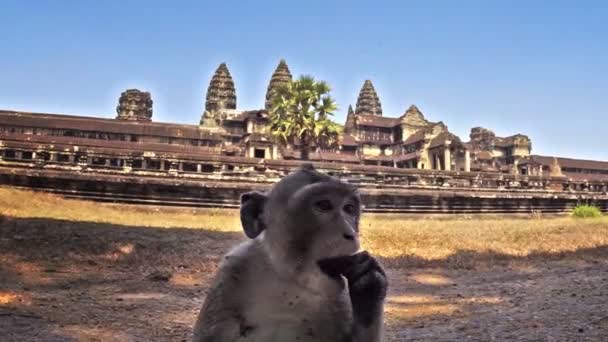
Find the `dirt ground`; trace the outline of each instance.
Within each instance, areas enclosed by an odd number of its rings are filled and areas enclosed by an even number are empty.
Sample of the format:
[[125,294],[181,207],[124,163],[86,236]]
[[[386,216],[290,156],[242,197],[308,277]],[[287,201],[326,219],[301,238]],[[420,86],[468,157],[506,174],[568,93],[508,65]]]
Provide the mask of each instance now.
[[[149,228],[45,219],[19,219],[0,216],[0,341],[189,341],[193,323],[205,296],[210,279],[222,254],[243,238],[239,233],[173,228]],[[432,265],[388,268],[390,291],[386,307],[387,341],[608,341],[608,246],[574,252],[543,255],[524,259],[487,257],[493,261],[477,267],[456,268],[447,263],[436,262]],[[458,257],[485,258],[468,252]]]

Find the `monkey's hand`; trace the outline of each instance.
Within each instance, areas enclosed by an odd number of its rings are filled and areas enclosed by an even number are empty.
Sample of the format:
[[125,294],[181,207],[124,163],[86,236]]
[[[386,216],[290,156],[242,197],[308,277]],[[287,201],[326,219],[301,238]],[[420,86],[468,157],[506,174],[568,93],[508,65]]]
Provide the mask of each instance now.
[[356,321],[356,326],[360,325],[367,327],[378,324],[382,324],[383,303],[387,293],[388,283],[385,272],[375,258],[366,251],[349,256],[344,256],[320,260],[318,263],[322,271],[331,277],[336,277],[341,274],[347,279],[349,287],[349,292],[353,310],[354,317]]

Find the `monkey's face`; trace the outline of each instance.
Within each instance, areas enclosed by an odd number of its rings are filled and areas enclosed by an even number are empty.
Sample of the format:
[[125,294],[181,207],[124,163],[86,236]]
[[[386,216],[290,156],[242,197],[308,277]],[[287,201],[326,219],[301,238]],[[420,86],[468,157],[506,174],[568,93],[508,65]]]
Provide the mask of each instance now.
[[352,254],[358,251],[360,245],[359,234],[360,200],[356,189],[352,186],[329,177],[319,182],[306,185],[294,192],[287,201],[286,213],[290,218],[288,227],[290,239],[289,246],[296,252],[304,254],[316,261],[325,258]]
[[360,198],[354,186],[320,173],[311,168],[299,170],[285,177],[266,194],[255,192],[244,194],[241,199],[241,219],[247,236],[254,238],[264,231],[264,238],[275,248],[280,248],[286,254],[298,259],[313,262],[326,258],[353,254],[359,250],[359,236]]

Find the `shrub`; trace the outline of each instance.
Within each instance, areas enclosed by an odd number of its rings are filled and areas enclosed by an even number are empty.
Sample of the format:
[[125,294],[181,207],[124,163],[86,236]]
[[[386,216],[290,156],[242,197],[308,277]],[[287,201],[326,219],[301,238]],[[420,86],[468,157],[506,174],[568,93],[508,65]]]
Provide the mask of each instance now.
[[573,217],[580,218],[593,218],[600,217],[603,215],[602,214],[599,208],[593,205],[583,204],[578,204],[574,209],[572,213]]

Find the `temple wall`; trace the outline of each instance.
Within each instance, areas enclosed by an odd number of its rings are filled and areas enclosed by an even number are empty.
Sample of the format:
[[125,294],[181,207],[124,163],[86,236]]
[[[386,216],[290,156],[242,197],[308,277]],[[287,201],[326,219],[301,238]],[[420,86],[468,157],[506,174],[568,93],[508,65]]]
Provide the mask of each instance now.
[[[239,196],[244,192],[254,190],[266,190],[288,170],[281,172],[275,170],[267,177],[263,177],[261,172],[237,175],[229,172],[217,173],[204,179],[193,179],[180,172],[180,176],[162,177],[158,175],[137,173],[129,174],[108,174],[85,171],[69,173],[59,170],[25,168],[17,172],[13,169],[0,166],[0,184],[17,186],[52,192],[71,198],[77,198],[101,201],[180,206],[237,208],[239,204]],[[435,185],[423,186],[399,186],[391,184],[390,176],[385,184],[360,174],[350,177],[341,176],[359,185],[365,210],[371,212],[416,213],[532,213],[536,212],[555,213],[567,212],[581,202],[597,204],[603,211],[608,211],[608,196],[601,194],[565,192],[508,190],[490,189],[465,190],[455,187],[451,189]]]
[[382,151],[379,146],[375,145],[366,144],[362,146],[362,151],[364,155],[374,156],[378,156],[382,154]]

